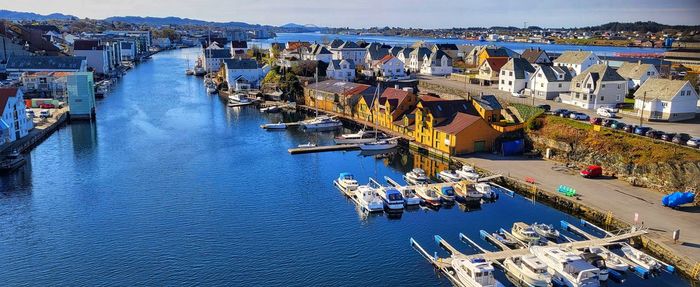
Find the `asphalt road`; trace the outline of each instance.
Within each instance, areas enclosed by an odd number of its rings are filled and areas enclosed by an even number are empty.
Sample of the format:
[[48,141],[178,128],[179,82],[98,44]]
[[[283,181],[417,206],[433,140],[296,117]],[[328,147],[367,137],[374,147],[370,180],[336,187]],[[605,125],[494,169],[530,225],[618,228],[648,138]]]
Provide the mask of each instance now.
[[[534,105],[547,104],[551,106],[552,110],[559,109],[565,109],[580,112],[587,114],[591,117],[597,117],[595,111],[579,108],[572,105],[537,99],[533,99],[532,97],[522,98],[513,97],[510,93],[498,90],[497,86],[484,86],[468,84],[443,77],[420,75],[418,80],[455,89],[467,91],[473,94],[478,94],[482,92],[495,95],[504,102],[513,103],[520,103]],[[643,122],[643,126],[648,126],[655,130],[660,130],[666,132],[683,133],[687,133],[693,136],[700,137],[700,117],[696,116],[694,120],[689,121],[672,123],[666,122]],[[626,115],[622,115],[615,119],[626,124],[640,125],[639,118]]]
[[[538,187],[554,193],[561,184],[574,188],[580,196],[580,202],[603,211],[611,211],[615,217],[633,224],[635,212],[639,214],[639,219],[651,232],[650,236],[681,254],[687,256],[696,262],[700,262],[700,228],[698,228],[700,220],[700,206],[692,206],[684,207],[678,210],[667,208],[660,205],[663,194],[645,188],[635,187],[623,181],[612,178],[598,179],[587,179],[579,176],[577,169],[569,168],[560,163],[546,160],[521,157],[505,157],[489,154],[477,154],[459,159],[462,161],[490,171],[522,180],[526,177],[534,178]],[[674,244],[671,238],[672,234],[675,229],[681,229],[680,241]]]

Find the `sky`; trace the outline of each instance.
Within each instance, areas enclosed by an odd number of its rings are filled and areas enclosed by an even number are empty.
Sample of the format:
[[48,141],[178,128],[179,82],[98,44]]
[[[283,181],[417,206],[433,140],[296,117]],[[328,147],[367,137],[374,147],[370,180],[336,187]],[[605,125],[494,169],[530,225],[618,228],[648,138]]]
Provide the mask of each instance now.
[[700,25],[700,0],[487,0],[478,1],[468,0],[341,0],[200,0],[196,1],[164,0],[1,0],[0,9],[48,14],[57,12],[84,18],[101,19],[112,16],[147,16],[160,17],[173,16],[219,22],[238,21],[252,24],[281,25],[288,23],[313,24],[318,26],[363,28],[370,27],[437,28],[509,26],[522,27],[526,21],[528,26],[553,27],[581,27],[613,22],[654,21],[665,24]]

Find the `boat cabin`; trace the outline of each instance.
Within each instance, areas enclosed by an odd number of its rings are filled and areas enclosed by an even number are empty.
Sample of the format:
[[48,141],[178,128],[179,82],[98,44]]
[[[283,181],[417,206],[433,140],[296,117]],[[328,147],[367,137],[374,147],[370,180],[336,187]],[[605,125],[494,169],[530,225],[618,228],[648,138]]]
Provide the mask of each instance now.
[[483,286],[490,286],[496,284],[496,280],[493,275],[494,269],[492,265],[482,258],[473,258],[461,261],[462,264],[460,266],[462,270],[458,270],[458,272],[462,272],[469,278],[473,280]]
[[522,262],[522,267],[527,269],[536,274],[543,274],[548,273],[547,266],[546,264],[545,264],[535,256],[525,256],[517,259]]
[[388,188],[385,192],[386,194],[387,200],[391,202],[401,202],[402,204],[403,200],[404,200],[402,195],[401,192],[396,189],[392,188]]

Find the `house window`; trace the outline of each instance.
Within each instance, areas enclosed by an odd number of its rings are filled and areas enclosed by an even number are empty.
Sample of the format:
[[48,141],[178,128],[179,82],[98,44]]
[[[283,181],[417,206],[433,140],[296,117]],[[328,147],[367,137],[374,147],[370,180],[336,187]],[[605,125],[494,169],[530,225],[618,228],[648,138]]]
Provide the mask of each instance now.
[[621,89],[621,84],[618,84],[618,89]]
[[509,76],[512,76],[513,74],[513,73],[511,70],[509,73]]
[[536,76],[541,78],[542,76],[542,74],[539,74]]
[[600,96],[600,100],[603,101],[604,101],[604,96]]
[[562,83],[559,83],[558,86],[560,88],[562,88]]
[[501,75],[505,75],[505,71],[503,71],[502,70]]
[[544,87],[544,83],[541,83],[541,87]]
[[648,75],[646,76],[650,76],[651,74],[652,73],[648,71],[646,74]]
[[577,99],[580,98],[580,94],[579,93],[575,93],[575,96]]
[[508,85],[512,85],[512,81],[510,81],[509,80]]
[[586,88],[591,88],[591,84],[589,82],[587,85],[586,83]]
[[579,88],[580,87],[580,83],[576,83],[576,87]]
[[501,84],[504,84],[506,82],[503,80],[501,80]]
[[662,107],[665,108],[667,107],[668,103],[666,102],[662,102]]
[[621,96],[619,95],[617,95],[617,101],[619,102],[621,100]]
[[604,84],[603,83],[601,87],[604,88],[605,88],[606,85]]
[[588,99],[588,95],[587,94],[583,94],[583,100],[587,100]]

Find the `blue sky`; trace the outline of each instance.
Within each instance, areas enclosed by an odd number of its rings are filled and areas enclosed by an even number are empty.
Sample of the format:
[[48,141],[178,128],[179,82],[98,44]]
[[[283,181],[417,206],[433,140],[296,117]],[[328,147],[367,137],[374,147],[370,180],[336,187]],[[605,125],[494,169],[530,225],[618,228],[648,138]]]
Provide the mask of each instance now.
[[424,1],[418,0],[269,0],[201,0],[197,1],[161,0],[5,0],[0,3],[0,9],[32,12],[46,14],[57,12],[76,16],[100,19],[111,16],[175,16],[214,21],[239,21],[258,24],[280,25],[290,22],[335,27],[361,27],[384,26],[398,27],[437,28],[508,25],[521,27],[525,21],[530,25],[546,27],[576,27],[594,25],[610,22],[655,21],[667,24],[691,24],[700,25],[700,0],[590,0],[586,1],[554,0],[487,0],[483,1],[461,0]]

